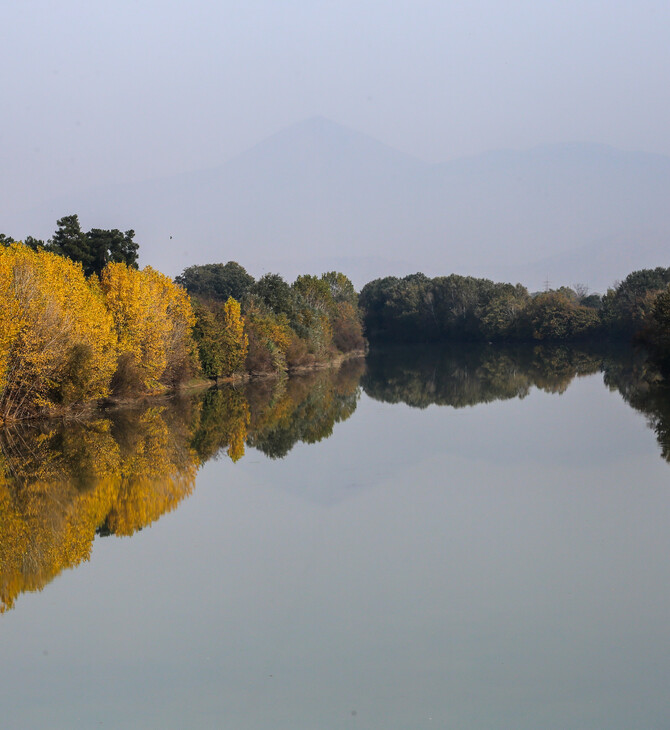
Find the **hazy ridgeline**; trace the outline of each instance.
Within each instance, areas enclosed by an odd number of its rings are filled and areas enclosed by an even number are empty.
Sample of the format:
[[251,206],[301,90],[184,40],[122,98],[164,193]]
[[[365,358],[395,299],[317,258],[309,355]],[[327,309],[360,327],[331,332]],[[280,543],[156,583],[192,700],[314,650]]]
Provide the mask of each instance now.
[[[117,221],[142,233],[142,260],[173,276],[193,264],[237,259],[257,276],[266,271],[280,272],[289,282],[302,272],[344,271],[359,289],[368,281],[391,274],[401,276],[419,270],[433,276],[455,272],[504,281],[522,281],[533,290],[542,288],[547,277],[556,285],[582,282],[601,292],[633,270],[665,264],[670,234],[670,159],[666,156],[632,152],[596,144],[561,144],[522,149],[532,143],[524,136],[509,148],[431,164],[393,149],[368,136],[320,117],[290,126],[218,167],[155,180],[153,166],[146,182],[115,185],[67,195],[46,205],[36,199],[26,212],[0,199],[0,218],[20,237],[30,233],[42,238],[52,229],[54,210],[77,210],[86,221]],[[644,148],[648,141],[628,144],[628,150]]]

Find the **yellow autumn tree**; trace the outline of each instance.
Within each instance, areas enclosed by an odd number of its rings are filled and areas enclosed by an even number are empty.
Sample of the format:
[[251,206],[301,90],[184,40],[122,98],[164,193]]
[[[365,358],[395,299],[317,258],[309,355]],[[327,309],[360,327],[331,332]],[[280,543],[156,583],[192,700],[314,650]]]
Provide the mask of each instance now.
[[79,263],[41,250],[35,251],[20,243],[0,249],[0,320],[2,327],[0,334],[0,420],[14,420],[34,415],[41,410],[107,396],[116,358],[116,337],[97,282],[87,280]]
[[174,385],[187,374],[193,351],[192,330],[195,320],[188,295],[183,288],[173,283],[168,277],[148,267],[140,271],[119,263],[109,263],[101,274],[101,288],[118,337],[118,361],[114,384],[117,391],[155,390],[164,385]]
[[244,366],[248,350],[248,337],[244,330],[244,321],[242,317],[240,303],[230,296],[223,306],[223,330],[222,375],[231,375],[242,370]]

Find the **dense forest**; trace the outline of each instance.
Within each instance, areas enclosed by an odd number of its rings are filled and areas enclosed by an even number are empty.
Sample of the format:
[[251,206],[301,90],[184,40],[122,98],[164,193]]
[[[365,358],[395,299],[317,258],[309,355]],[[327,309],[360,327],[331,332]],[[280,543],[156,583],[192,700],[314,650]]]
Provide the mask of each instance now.
[[228,376],[274,374],[326,364],[344,355],[364,351],[369,343],[554,342],[641,341],[651,348],[666,372],[670,364],[670,267],[635,271],[602,296],[579,286],[531,293],[523,286],[455,275],[430,278],[420,273],[401,278],[389,277],[372,281],[358,295],[349,279],[341,272],[299,276],[291,285],[278,274],[267,274],[256,280],[237,262],[191,266],[173,281],[150,267],[138,270],[138,248],[133,231],[93,229],[84,233],[75,214],[59,219],[53,237],[46,242],[29,237],[22,243],[0,233],[0,423],[38,416],[111,397],[133,397],[176,387],[196,376],[216,380]]

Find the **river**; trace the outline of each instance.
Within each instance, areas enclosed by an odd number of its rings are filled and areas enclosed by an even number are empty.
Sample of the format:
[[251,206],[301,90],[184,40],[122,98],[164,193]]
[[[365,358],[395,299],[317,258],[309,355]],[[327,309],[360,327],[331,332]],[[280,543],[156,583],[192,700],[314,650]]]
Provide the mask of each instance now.
[[534,348],[415,349],[377,352],[332,371],[242,385],[100,412],[92,420],[28,424],[1,433],[3,480],[0,484],[0,627],[2,727],[10,728],[227,728],[255,730],[458,728],[665,728],[670,726],[670,567],[670,400],[666,386],[643,355]]

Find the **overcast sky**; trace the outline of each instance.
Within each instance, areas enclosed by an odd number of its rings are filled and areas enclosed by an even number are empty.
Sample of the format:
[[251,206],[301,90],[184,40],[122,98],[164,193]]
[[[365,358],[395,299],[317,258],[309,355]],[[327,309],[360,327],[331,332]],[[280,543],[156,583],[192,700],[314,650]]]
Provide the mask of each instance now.
[[360,0],[243,0],[114,0],[0,0],[3,54],[0,91],[3,106],[0,143],[3,206],[27,207],[53,195],[111,181],[137,180],[217,165],[272,133],[306,117],[320,114],[428,161],[439,161],[496,148],[521,149],[544,143],[567,141],[603,142],[622,148],[670,154],[670,5],[667,1],[565,0]]

